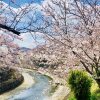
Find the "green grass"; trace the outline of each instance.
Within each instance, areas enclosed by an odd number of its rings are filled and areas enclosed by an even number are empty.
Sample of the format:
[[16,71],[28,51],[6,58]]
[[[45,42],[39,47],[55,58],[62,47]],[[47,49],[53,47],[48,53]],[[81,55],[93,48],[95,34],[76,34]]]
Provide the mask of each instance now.
[[[100,100],[100,90],[96,82],[93,80],[92,86],[91,89],[91,100]],[[73,92],[69,92],[71,93],[69,94],[67,99],[65,100],[76,100],[74,96]]]
[[43,76],[47,77],[48,79],[52,81],[53,79],[49,76],[44,74]]

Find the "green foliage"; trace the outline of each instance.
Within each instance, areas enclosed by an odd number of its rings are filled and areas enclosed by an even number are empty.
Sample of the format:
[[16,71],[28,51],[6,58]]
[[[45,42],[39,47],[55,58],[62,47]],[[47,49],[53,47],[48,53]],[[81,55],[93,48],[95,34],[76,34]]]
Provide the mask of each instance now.
[[[78,100],[74,97],[73,93],[71,93],[68,98],[68,99],[65,100]],[[96,94],[92,93],[94,94],[91,94],[91,96],[90,100],[100,100],[98,99],[97,98]]]
[[[76,100],[75,95],[74,97],[73,92],[70,92],[69,97],[68,95],[68,100]],[[66,100],[67,100],[67,99],[66,98]]]
[[97,100],[96,96],[97,95],[93,94],[92,93],[91,98],[90,100]]
[[[100,100],[100,90],[95,80],[92,81],[91,94],[91,99],[89,100]],[[76,100],[75,96],[74,96],[73,92],[69,92],[71,93],[69,94],[67,99],[64,100]]]
[[93,94],[92,97],[93,99],[90,100],[100,100],[100,88],[98,88],[91,94]]
[[74,93],[75,98],[78,100],[90,100],[91,94],[90,90],[91,88],[92,83],[92,79],[88,77],[88,76],[85,72],[76,70],[75,71],[71,71],[69,77],[68,82],[71,88],[71,89]]

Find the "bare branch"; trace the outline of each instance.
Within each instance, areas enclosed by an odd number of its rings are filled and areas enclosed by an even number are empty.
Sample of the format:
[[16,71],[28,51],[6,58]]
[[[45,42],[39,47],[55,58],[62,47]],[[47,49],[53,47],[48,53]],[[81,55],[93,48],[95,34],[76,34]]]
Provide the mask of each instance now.
[[8,26],[1,24],[0,23],[0,28],[5,29],[17,35],[20,35],[20,32]]

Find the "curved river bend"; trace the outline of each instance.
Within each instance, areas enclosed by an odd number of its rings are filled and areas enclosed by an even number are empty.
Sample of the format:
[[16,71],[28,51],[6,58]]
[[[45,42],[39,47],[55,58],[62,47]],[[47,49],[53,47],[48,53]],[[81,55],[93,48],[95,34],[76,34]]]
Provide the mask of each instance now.
[[51,80],[49,78],[45,76],[35,72],[30,71],[26,72],[28,73],[32,76],[35,81],[35,85],[34,83],[33,86],[31,88],[24,90],[20,92],[18,93],[20,94],[16,94],[8,99],[9,100],[48,100],[49,90],[50,92],[51,86],[49,81]]

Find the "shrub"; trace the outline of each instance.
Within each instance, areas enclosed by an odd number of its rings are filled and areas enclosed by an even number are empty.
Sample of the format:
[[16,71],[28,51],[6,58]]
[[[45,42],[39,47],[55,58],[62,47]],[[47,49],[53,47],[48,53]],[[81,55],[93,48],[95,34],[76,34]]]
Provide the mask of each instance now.
[[68,82],[70,86],[72,91],[73,91],[74,95],[77,100],[90,100],[91,94],[90,90],[92,83],[91,77],[90,79],[87,74],[85,72],[76,70],[75,71],[71,71],[70,74],[68,81]]

